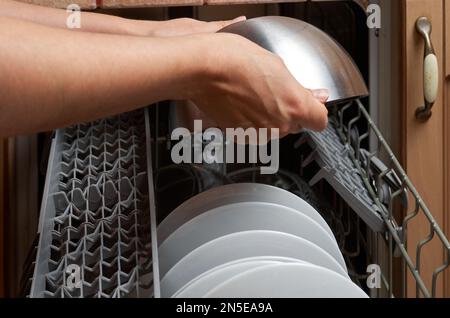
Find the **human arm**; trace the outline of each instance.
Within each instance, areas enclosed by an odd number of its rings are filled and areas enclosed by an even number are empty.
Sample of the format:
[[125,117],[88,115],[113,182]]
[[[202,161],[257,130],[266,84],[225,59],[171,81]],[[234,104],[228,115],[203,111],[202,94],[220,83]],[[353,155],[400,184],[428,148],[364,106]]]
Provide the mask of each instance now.
[[[239,17],[233,20],[204,22],[188,18],[182,18],[163,21],[152,21],[128,19],[110,15],[91,12],[80,12],[80,28],[73,28],[72,30],[88,32],[143,36],[176,36],[200,33],[213,33],[228,25],[245,19],[245,17]],[[57,28],[67,28],[66,22],[71,12],[66,12],[66,10],[35,5],[12,0],[0,0],[0,17],[6,17],[18,19]]]
[[325,128],[327,120],[327,110],[311,93],[296,82],[279,58],[240,36],[229,34],[205,34],[180,37],[152,38],[78,32],[52,28],[16,19],[0,18],[0,136],[5,136],[43,131],[125,112],[163,100],[192,100],[206,114],[223,127],[251,126],[280,128],[282,135],[298,130],[300,126],[319,130]]

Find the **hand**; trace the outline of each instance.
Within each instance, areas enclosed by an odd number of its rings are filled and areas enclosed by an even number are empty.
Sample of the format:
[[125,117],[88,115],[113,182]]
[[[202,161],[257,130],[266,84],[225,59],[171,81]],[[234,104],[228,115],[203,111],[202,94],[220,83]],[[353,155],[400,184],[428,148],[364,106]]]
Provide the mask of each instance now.
[[201,21],[189,18],[182,18],[163,21],[139,21],[138,33],[142,35],[158,37],[170,37],[204,33],[214,33],[227,26],[234,23],[246,20],[246,16],[241,16],[232,20],[216,21],[209,22]]
[[222,128],[252,127],[257,128],[280,128],[280,137],[293,133],[298,133],[303,127],[319,131],[325,129],[327,125],[327,110],[323,103],[327,101],[328,95],[326,90],[311,91],[301,86],[289,72],[281,58],[246,39],[238,35],[223,33],[203,36],[207,46],[203,48],[210,54],[204,62],[206,67],[206,74],[192,91],[190,98],[198,107],[202,111]]

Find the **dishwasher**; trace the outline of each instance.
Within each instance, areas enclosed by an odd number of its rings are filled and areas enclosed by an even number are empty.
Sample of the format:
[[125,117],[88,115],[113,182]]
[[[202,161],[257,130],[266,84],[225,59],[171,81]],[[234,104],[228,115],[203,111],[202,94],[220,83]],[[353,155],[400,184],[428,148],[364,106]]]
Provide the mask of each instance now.
[[[172,211],[206,193],[238,184],[257,184],[280,188],[303,199],[317,211],[326,222],[335,237],[352,282],[371,297],[435,297],[439,278],[448,269],[450,244],[392,151],[375,122],[376,110],[369,105],[369,97],[344,101],[330,109],[328,129],[320,133],[307,130],[282,139],[279,144],[280,160],[278,173],[268,175],[261,174],[259,164],[220,163],[173,164],[170,155],[173,142],[169,136],[179,120],[180,102],[166,101],[136,111],[56,130],[53,136],[41,209],[38,236],[23,279],[27,297],[116,297],[166,297],[161,286],[157,228]],[[367,82],[370,76],[369,41],[366,26],[366,12],[353,1],[331,1],[289,4],[283,3],[266,6],[260,15],[279,15],[291,17],[313,24],[334,38],[351,54]],[[421,273],[422,251],[436,237],[446,254],[445,261],[429,278]],[[413,246],[408,245],[408,225],[421,215],[430,225],[429,235]],[[199,17],[199,8],[170,9],[166,11],[167,18],[189,15]]]

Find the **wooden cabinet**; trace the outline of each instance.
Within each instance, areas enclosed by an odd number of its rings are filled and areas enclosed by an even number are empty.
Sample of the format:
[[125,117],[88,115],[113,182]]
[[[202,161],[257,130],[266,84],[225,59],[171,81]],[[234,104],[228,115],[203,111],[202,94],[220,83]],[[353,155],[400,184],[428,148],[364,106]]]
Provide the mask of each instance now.
[[[403,0],[401,4],[402,18],[402,60],[401,72],[403,80],[401,128],[403,160],[407,172],[430,209],[439,225],[445,230],[448,237],[450,226],[448,214],[450,205],[449,196],[450,165],[449,160],[450,139],[449,130],[450,117],[448,96],[450,85],[447,79],[450,67],[450,53],[449,49],[450,25],[445,16],[450,13],[450,1],[444,0]],[[423,15],[432,22],[432,42],[437,56],[439,68],[439,89],[432,116],[428,121],[422,122],[416,119],[415,113],[417,108],[424,105],[424,39],[416,30],[416,20]],[[427,286],[431,287],[431,282],[433,271],[443,264],[448,255],[439,239],[435,235],[432,240],[424,246],[420,260],[420,270]],[[430,227],[424,215],[420,215],[411,225],[408,230],[408,240],[409,252],[416,262],[416,244],[427,238],[430,233]],[[443,274],[439,276],[436,292],[438,296],[450,296],[450,274],[448,270]],[[407,277],[407,288],[409,296],[415,296],[415,284],[412,277]]]
[[62,8],[66,8],[69,4],[76,3],[83,9],[110,8],[127,8],[150,7],[175,6],[189,6],[212,5],[246,4],[285,2],[303,2],[307,0],[79,0],[75,1],[71,0],[19,0],[19,1],[53,7]]
[[[444,209],[445,213],[444,218],[444,225],[447,235],[450,236],[450,1],[446,0],[444,2],[444,35],[445,65],[445,72],[443,88],[444,90],[444,160],[445,164],[444,169],[445,176],[444,193],[445,201]],[[445,296],[450,298],[450,273],[447,272],[445,284]]]
[[5,296],[5,247],[5,222],[6,202],[5,198],[6,190],[6,170],[6,154],[7,156],[6,141],[1,139],[0,140],[0,298]]

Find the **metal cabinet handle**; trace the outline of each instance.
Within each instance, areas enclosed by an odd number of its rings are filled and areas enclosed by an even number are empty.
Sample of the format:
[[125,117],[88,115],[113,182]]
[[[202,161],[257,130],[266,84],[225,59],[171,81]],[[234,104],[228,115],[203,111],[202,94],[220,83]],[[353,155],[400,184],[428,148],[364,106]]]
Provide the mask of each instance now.
[[416,109],[416,118],[421,121],[427,121],[432,115],[432,108],[437,98],[439,85],[439,74],[438,61],[432,43],[431,39],[432,25],[428,18],[424,17],[420,17],[416,22],[416,29],[423,37],[425,42],[424,65],[423,75],[424,89],[424,97],[425,105]]

